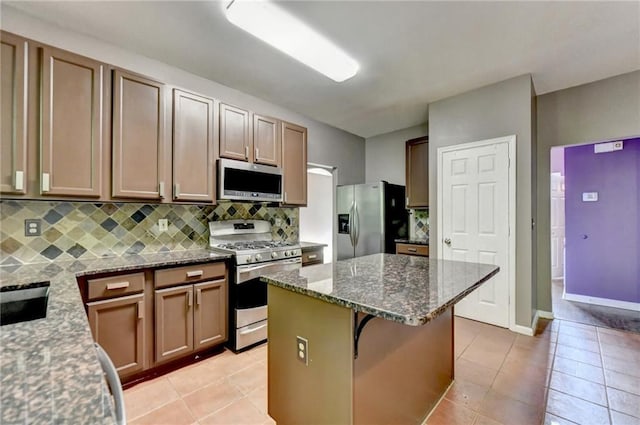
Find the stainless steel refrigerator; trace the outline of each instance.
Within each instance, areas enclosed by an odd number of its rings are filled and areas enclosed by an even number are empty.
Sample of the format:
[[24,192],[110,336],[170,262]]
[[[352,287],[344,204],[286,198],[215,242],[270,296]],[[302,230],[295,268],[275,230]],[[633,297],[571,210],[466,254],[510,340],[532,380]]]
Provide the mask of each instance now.
[[346,185],[337,187],[336,205],[337,215],[337,256],[338,260],[385,252],[390,253],[395,253],[395,239],[408,237],[408,215],[405,205],[405,187],[381,181],[373,184]]

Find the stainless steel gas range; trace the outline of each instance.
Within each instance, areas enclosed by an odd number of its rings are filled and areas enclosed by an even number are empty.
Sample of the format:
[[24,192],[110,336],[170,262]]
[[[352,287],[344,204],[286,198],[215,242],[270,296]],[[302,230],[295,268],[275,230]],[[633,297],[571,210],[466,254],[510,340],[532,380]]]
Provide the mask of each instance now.
[[230,220],[209,222],[210,238],[210,249],[234,255],[234,264],[230,274],[229,299],[229,345],[232,350],[237,351],[264,341],[267,337],[267,285],[259,280],[260,275],[269,272],[296,269],[301,267],[301,250],[299,244],[273,240],[270,222],[262,220]]

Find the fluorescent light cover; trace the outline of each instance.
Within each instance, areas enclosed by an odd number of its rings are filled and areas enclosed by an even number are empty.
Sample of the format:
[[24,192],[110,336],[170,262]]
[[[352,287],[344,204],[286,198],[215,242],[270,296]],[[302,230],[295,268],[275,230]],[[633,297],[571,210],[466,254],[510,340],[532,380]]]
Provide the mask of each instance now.
[[353,77],[360,67],[356,61],[324,37],[316,32],[298,19],[274,4],[265,0],[235,0],[226,8],[226,17],[230,22],[294,58],[337,82],[341,82]]

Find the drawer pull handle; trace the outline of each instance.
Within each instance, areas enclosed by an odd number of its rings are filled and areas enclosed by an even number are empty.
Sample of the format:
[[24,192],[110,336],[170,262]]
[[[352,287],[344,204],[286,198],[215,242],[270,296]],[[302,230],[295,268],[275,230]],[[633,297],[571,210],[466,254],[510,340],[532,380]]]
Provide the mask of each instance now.
[[138,316],[137,314],[138,319],[143,319],[144,317],[144,301],[139,301],[137,304],[137,310]]
[[408,252],[417,252],[417,249],[415,248],[407,248]]
[[239,332],[240,335],[244,335],[252,333],[260,330],[268,326],[266,325],[268,324],[263,324],[255,328],[250,328]]
[[123,289],[128,287],[130,286],[130,282],[126,281],[122,281],[124,282],[119,282],[109,283],[106,285],[106,289],[109,290]]
[[185,274],[188,278],[199,277],[203,275],[203,271],[201,270],[197,270],[193,271],[189,271]]
[[315,254],[311,254],[313,255],[308,255],[308,259],[316,259],[317,257],[317,255]]

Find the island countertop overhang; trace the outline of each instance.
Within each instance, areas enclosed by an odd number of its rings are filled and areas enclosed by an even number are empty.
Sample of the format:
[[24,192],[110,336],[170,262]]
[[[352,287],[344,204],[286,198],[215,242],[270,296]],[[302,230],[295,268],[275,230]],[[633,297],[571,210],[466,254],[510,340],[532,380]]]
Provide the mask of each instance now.
[[422,325],[434,319],[500,271],[499,267],[493,265],[453,261],[403,255],[385,254],[375,254],[331,263],[307,267],[291,271],[271,273],[262,276],[262,280],[266,283],[328,302],[350,308],[355,311],[413,326]]

